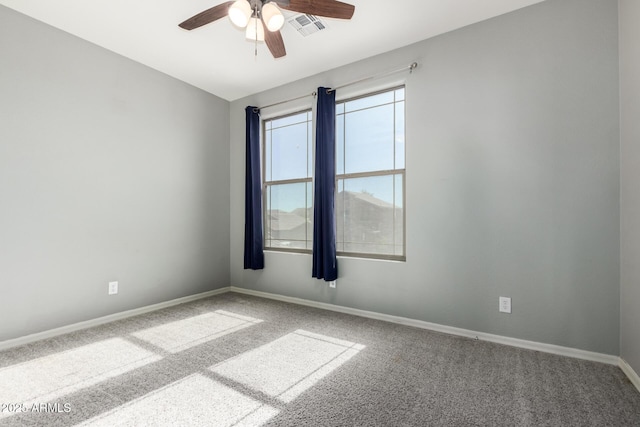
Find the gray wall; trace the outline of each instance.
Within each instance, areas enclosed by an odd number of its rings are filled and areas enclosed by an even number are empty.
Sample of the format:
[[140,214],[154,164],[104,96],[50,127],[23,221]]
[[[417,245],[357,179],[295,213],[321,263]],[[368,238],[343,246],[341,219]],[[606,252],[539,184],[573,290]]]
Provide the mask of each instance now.
[[620,70],[621,136],[621,318],[621,357],[627,361],[637,373],[640,373],[640,189],[637,185],[640,181],[640,98],[640,18],[640,3],[636,0],[620,0]]
[[[0,341],[117,312],[229,285],[229,165],[229,103],[167,76],[0,6]],[[107,296],[107,282],[118,279],[121,292],[115,296]]]
[[[502,16],[279,88],[231,103],[231,283],[236,286],[417,319],[489,333],[617,355],[619,351],[619,249],[619,127],[617,2],[602,0],[551,0]],[[421,67],[412,74],[395,77],[406,80],[407,92],[407,259],[406,263],[339,258],[340,277],[335,291],[311,276],[311,256],[267,252],[265,271],[243,271],[242,258],[243,234],[244,106],[264,105],[312,92],[318,85],[334,86],[409,63],[416,59]],[[498,313],[498,296],[513,297],[513,315]],[[310,99],[283,107],[291,109],[312,103]],[[276,108],[263,111],[263,116],[285,111]],[[351,87],[350,93],[364,88]]]

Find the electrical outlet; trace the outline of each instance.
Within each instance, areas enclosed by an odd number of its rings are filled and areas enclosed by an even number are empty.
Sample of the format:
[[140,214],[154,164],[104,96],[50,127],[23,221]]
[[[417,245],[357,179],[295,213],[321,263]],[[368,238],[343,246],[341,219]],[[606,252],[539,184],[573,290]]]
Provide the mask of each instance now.
[[336,288],[336,281],[334,280],[335,281],[330,281],[329,283],[329,287],[332,288]]
[[108,293],[109,295],[113,295],[118,293],[118,283],[117,281],[113,281],[108,283]]
[[509,297],[499,297],[499,311],[505,313],[511,313],[511,298]]

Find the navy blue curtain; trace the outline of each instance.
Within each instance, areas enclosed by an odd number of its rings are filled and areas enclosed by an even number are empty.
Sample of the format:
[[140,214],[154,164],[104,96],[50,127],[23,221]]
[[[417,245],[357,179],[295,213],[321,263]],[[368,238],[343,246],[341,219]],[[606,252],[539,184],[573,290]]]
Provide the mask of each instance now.
[[246,157],[245,180],[245,231],[244,254],[244,269],[264,269],[263,235],[262,222],[262,204],[261,185],[260,162],[260,147],[259,140],[260,134],[259,123],[260,121],[259,110],[255,107],[250,106],[246,108]]
[[316,148],[315,171],[314,206],[313,255],[313,263],[312,276],[327,281],[337,280],[336,232],[335,207],[335,91],[320,86],[317,92]]

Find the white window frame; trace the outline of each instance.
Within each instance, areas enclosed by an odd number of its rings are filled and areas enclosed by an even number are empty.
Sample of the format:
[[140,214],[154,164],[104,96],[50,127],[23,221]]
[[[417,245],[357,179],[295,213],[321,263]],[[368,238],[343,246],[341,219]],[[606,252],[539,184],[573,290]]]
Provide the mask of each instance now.
[[[303,253],[311,253],[313,249],[299,248],[289,248],[282,246],[271,246],[267,244],[275,239],[268,239],[267,232],[267,225],[268,213],[267,208],[268,192],[270,187],[278,185],[302,183],[311,183],[311,203],[310,207],[313,211],[313,176],[315,140],[315,135],[311,135],[312,141],[311,154],[311,165],[310,176],[304,178],[300,178],[280,180],[267,180],[267,162],[271,160],[267,158],[267,146],[266,135],[267,131],[266,127],[268,122],[285,118],[305,113],[311,113],[312,134],[315,130],[314,113],[313,109],[309,107],[277,115],[270,116],[261,120],[262,124],[261,136],[262,178],[262,209],[263,231],[263,246],[265,250],[286,252]],[[310,240],[305,239],[305,247],[308,243],[312,247],[312,229]],[[309,231],[307,228],[313,224],[306,223],[305,236],[309,236]],[[310,159],[307,159],[308,164]]]
[[[335,195],[337,208],[338,186],[340,180],[381,176],[389,176],[400,175],[402,178],[402,255],[381,254],[366,252],[337,251],[337,255],[343,257],[367,258],[374,259],[400,261],[406,261],[406,151],[404,154],[405,158],[403,162],[404,168],[400,169],[378,170],[378,171],[336,174],[336,187]],[[405,89],[405,98],[403,99],[405,108],[404,139],[406,148],[406,86],[403,84],[374,91],[367,92],[360,95],[344,98],[336,101],[336,105],[389,92],[394,92],[400,89]],[[395,126],[395,107],[394,109],[394,128]],[[347,143],[345,139],[344,147],[346,148]],[[393,105],[397,102],[394,97]],[[338,241],[338,236],[336,236],[336,244]],[[395,155],[395,145],[394,147],[394,157]]]
[[[301,106],[300,108],[274,114],[261,118],[262,193],[262,200],[263,204],[262,211],[263,228],[264,232],[263,239],[264,250],[269,251],[311,254],[312,249],[292,248],[267,245],[270,240],[267,235],[267,200],[269,187],[281,184],[311,183],[311,215],[313,215],[314,197],[315,163],[315,135],[316,121],[315,108],[307,106]],[[311,150],[311,177],[282,180],[267,180],[267,171],[266,167],[267,161],[266,122],[288,117],[307,112],[311,112],[312,145]],[[402,180],[402,255],[381,254],[362,252],[352,252],[338,251],[337,256],[342,257],[347,257],[397,261],[406,261],[406,152],[405,150],[404,168],[378,171],[336,174],[336,187],[335,195],[337,209],[338,182],[343,179],[400,175]],[[402,83],[382,89],[364,92],[356,96],[342,98],[336,101],[336,105],[351,101],[401,89],[405,89],[405,114],[404,135],[406,148],[406,86]],[[313,244],[311,232],[311,239],[305,240],[311,248]],[[312,222],[306,226],[312,226]],[[306,232],[305,236],[310,235]]]

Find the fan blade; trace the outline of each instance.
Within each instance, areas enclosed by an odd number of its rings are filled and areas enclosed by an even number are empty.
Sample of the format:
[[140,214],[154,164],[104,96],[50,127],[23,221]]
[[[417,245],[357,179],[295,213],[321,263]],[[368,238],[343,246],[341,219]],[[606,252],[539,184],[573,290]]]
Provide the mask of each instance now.
[[285,9],[296,12],[325,17],[343,19],[351,19],[355,10],[355,6],[335,0],[290,0],[288,5],[279,2],[278,5]]
[[263,19],[263,22],[265,37],[265,42],[267,46],[272,54],[274,58],[278,58],[286,56],[286,51],[283,39],[279,30],[272,32],[267,29]]
[[228,1],[223,3],[206,10],[190,18],[179,24],[180,27],[187,30],[192,30],[217,20],[224,17],[228,15],[228,10],[230,6],[235,2],[233,1]]

